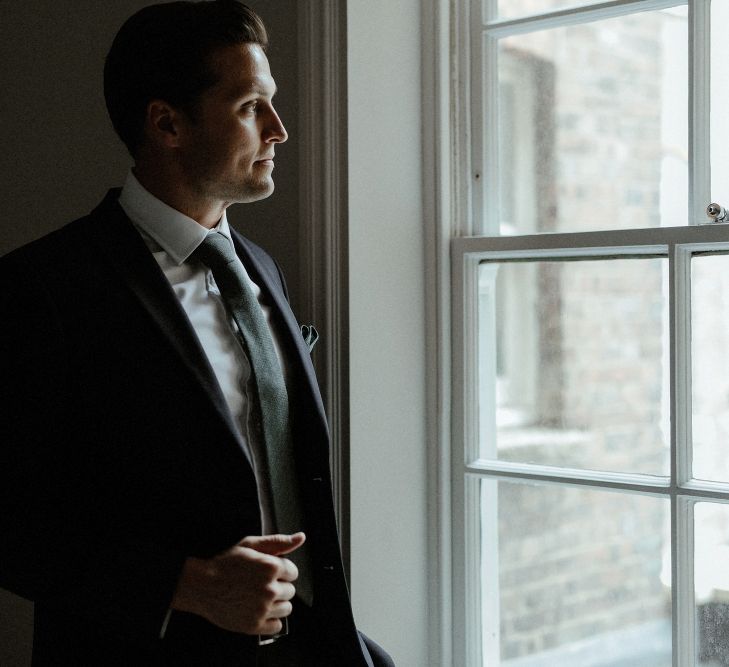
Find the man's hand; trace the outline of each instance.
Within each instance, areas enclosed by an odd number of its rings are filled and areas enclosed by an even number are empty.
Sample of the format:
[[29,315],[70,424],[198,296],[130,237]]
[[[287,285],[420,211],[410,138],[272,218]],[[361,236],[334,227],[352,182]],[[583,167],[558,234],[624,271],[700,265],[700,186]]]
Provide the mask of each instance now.
[[186,558],[171,606],[174,609],[198,614],[217,626],[232,632],[271,635],[282,631],[282,619],[292,612],[291,600],[295,594],[294,582],[298,575],[297,567],[283,555],[296,551],[306,540],[304,533],[246,537],[237,545],[209,559]]

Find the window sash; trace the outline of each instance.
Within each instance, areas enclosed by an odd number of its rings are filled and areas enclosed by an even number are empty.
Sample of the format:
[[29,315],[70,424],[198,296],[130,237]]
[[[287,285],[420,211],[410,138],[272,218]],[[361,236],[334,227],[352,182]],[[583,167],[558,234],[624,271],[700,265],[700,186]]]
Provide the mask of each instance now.
[[536,14],[528,14],[517,18],[501,19],[496,16],[497,0],[485,0],[482,18],[482,31],[496,37],[504,37],[546,29],[579,24],[591,21],[610,19],[646,11],[653,11],[688,5],[696,0],[614,0],[580,5],[576,1],[573,6],[547,11]]
[[[729,503],[729,484],[691,479],[691,364],[690,331],[691,259],[697,252],[729,252],[729,224],[711,224],[698,226],[505,237],[466,237],[454,239],[451,243],[453,348],[452,381],[452,480],[454,665],[499,664],[499,598],[496,577],[481,578],[483,564],[498,572],[498,555],[493,540],[482,541],[482,519],[487,533],[496,534],[496,515],[481,517],[478,500],[480,479],[501,479],[583,487],[653,495],[670,499],[671,513],[673,664],[677,667],[691,667],[695,664],[693,506],[698,501]],[[482,261],[611,258],[650,256],[669,258],[669,315],[671,408],[670,477],[561,468],[480,458],[478,435],[478,295],[478,267]],[[490,609],[482,616],[484,600]]]
[[[458,75],[451,82],[450,110],[441,109],[440,130],[450,130],[450,148],[440,144],[440,160],[453,166],[449,176],[443,175],[444,203],[450,202],[450,215],[442,218],[439,238],[451,238],[450,266],[439,264],[443,281],[450,272],[449,309],[451,325],[439,332],[439,340],[452,350],[440,388],[451,407],[448,428],[450,439],[449,475],[451,499],[448,521],[450,544],[440,555],[453,577],[447,623],[452,629],[452,665],[498,665],[498,590],[480,590],[481,556],[498,568],[498,554],[480,539],[480,516],[470,508],[478,507],[479,479],[527,479],[543,483],[608,488],[620,493],[646,493],[671,498],[673,659],[674,667],[693,667],[695,659],[693,565],[693,505],[699,501],[729,502],[729,485],[690,479],[691,396],[690,335],[690,260],[695,251],[729,249],[729,225],[706,225],[705,207],[711,200],[709,100],[710,26],[711,0],[611,0],[506,20],[496,18],[497,0],[467,0],[452,6],[453,51],[449,54]],[[477,268],[481,259],[559,259],[577,251],[596,257],[606,257],[618,249],[627,254],[639,252],[665,253],[670,263],[669,307],[670,311],[671,461],[670,478],[578,470],[572,471],[522,464],[478,460],[477,386],[474,361],[477,357]],[[686,227],[638,229],[499,237],[500,215],[498,197],[498,40],[504,36],[686,5],[689,10],[689,213]],[[482,595],[494,620],[489,626],[482,625]],[[494,577],[488,577],[485,586],[494,585]]]
[[506,20],[495,18],[497,0],[471,0],[470,53],[461,55],[461,59],[470,71],[469,111],[470,133],[462,140],[470,144],[461,148],[461,154],[466,155],[472,150],[472,159],[467,180],[470,184],[472,221],[464,223],[468,232],[481,235],[495,236],[499,235],[499,205],[498,40],[504,37],[633,14],[688,5],[689,74],[688,193],[688,225],[700,224],[706,220],[705,208],[711,201],[710,135],[710,28],[711,0],[617,0],[573,7]]

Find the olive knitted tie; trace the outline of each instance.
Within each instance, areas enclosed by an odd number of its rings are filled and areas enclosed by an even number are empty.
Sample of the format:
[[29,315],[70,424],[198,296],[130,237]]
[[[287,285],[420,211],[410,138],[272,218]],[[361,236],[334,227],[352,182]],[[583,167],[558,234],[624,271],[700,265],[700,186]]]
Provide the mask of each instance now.
[[[238,326],[241,340],[250,364],[253,391],[249,393],[249,427],[264,446],[260,448],[263,470],[257,470],[258,484],[269,484],[273,525],[278,533],[291,534],[305,529],[296,474],[289,414],[289,401],[283,371],[276,352],[270,330],[260,305],[250,287],[230,241],[220,233],[210,232],[191,257],[200,261],[210,269],[228,310]],[[313,590],[310,563],[306,544],[287,556],[297,565],[299,576],[295,584],[298,596],[311,607],[313,599]]]

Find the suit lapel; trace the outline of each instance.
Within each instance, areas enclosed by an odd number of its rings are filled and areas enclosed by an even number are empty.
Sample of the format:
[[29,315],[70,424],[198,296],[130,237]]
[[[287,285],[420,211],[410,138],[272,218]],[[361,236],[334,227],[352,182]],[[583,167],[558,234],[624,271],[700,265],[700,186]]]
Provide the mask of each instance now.
[[[184,366],[202,388],[242,451],[246,451],[213,371],[194,331],[174,292],[140,236],[118,203],[119,189],[110,191],[105,199],[90,215],[89,233],[95,245],[134,294],[180,358]],[[308,347],[281,287],[280,276],[258,257],[261,251],[231,227],[236,249],[252,278],[264,292],[272,306],[286,348],[287,360],[294,368],[296,376],[306,383],[305,387],[297,387],[297,403],[308,412],[314,410],[323,435],[328,438],[327,421]]]
[[240,437],[211,366],[189,321],[172,288],[136,230],[118,203],[119,190],[112,190],[101,204],[90,214],[91,222],[89,226],[93,242],[137,298],[181,360],[183,365],[192,375],[194,380],[201,385],[216,411],[245,453]]
[[287,362],[293,365],[296,371],[296,375],[306,382],[305,390],[296,392],[300,401],[303,396],[309,397],[318,415],[325,434],[328,433],[326,416],[308,346],[304,340],[300,327],[293,314],[280,285],[280,278],[267,263],[263,263],[259,258],[260,251],[244,237],[231,227],[231,232],[237,252],[252,278],[267,296],[273,308],[287,351]]

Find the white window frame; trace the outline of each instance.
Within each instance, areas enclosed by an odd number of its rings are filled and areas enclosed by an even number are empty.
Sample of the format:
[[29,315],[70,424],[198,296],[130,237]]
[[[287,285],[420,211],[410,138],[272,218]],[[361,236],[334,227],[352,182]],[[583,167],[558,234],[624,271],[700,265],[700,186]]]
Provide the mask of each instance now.
[[[482,591],[478,585],[481,570],[480,515],[465,508],[479,506],[475,498],[479,479],[532,479],[545,483],[646,494],[668,498],[671,505],[672,555],[673,667],[694,666],[693,504],[701,500],[729,503],[729,485],[692,480],[690,460],[690,260],[695,252],[729,249],[729,226],[706,224],[705,208],[710,200],[709,133],[709,0],[612,0],[510,20],[484,19],[495,14],[496,0],[428,0],[423,6],[424,193],[429,236],[426,249],[429,323],[435,334],[428,352],[431,527],[431,665],[480,666],[483,660]],[[480,262],[519,255],[553,259],[568,256],[612,256],[616,254],[665,256],[669,260],[671,344],[671,474],[666,481],[642,475],[560,470],[479,459],[476,376],[478,305],[477,268]],[[681,227],[507,237],[498,237],[498,124],[494,106],[498,82],[495,59],[484,56],[495,51],[497,38],[549,28],[684,5],[689,5],[689,226]],[[485,591],[496,616],[499,591]],[[471,63],[488,63],[479,77]],[[499,665],[492,655],[488,665]]]
[[[691,506],[699,500],[729,503],[729,484],[693,480],[691,468],[690,265],[692,255],[708,251],[729,252],[729,226],[722,225],[626,230],[619,232],[594,232],[494,238],[484,237],[457,238],[453,242],[453,453],[453,510],[452,525],[453,553],[453,624],[464,628],[462,641],[454,643],[453,664],[471,667],[483,664],[498,666],[498,651],[486,655],[482,632],[498,637],[498,589],[482,590],[475,583],[481,579],[481,520],[494,525],[486,531],[495,530],[496,515],[482,517],[478,512],[478,479],[532,480],[544,483],[645,494],[670,499],[672,533],[677,536],[672,545],[673,666],[692,667],[694,658],[693,520]],[[480,457],[478,413],[478,370],[472,359],[478,358],[478,267],[480,262],[515,259],[556,260],[570,258],[607,258],[620,257],[666,257],[669,262],[669,317],[671,324],[670,353],[673,418],[671,422],[671,478],[637,474],[576,470],[484,459]],[[495,544],[483,556],[487,568],[498,566]],[[491,609],[488,619],[481,617],[484,601]]]
[[[462,91],[470,101],[471,135],[473,139],[472,177],[477,182],[472,191],[472,221],[470,230],[463,230],[465,234],[498,235],[499,189],[498,112],[493,103],[497,100],[498,82],[497,48],[499,39],[530,32],[629,15],[638,12],[655,11],[689,4],[689,218],[696,222],[706,220],[705,208],[710,201],[710,89],[709,80],[710,40],[704,37],[710,34],[710,0],[614,0],[506,20],[487,18],[497,14],[497,0],[462,0],[470,3],[468,17],[464,16],[470,30],[468,53],[460,53],[461,63],[470,74],[469,89]],[[472,67],[476,63],[483,63],[483,67]],[[454,0],[455,8],[460,0]]]

